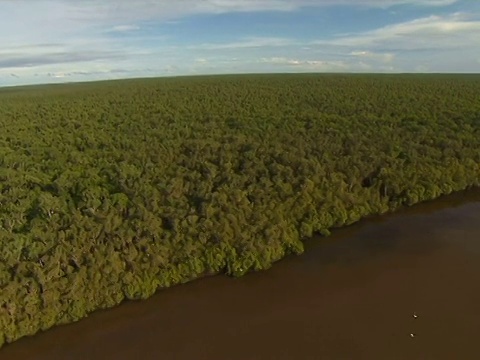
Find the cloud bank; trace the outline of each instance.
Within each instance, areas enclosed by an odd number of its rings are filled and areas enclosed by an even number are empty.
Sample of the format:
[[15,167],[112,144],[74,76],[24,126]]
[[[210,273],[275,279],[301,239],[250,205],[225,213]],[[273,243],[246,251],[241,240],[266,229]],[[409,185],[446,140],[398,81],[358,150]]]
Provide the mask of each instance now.
[[[480,7],[471,2],[452,0],[369,0],[365,1],[337,0],[187,0],[180,1],[152,0],[127,1],[123,0],[0,0],[0,86],[5,85],[42,82],[89,80],[126,77],[210,73],[282,71],[399,72],[429,71],[440,72],[477,72],[480,68]],[[252,14],[265,17],[264,24],[246,24],[246,26],[285,29],[286,25],[272,20],[272,14],[285,14],[283,18],[303,16],[315,27],[310,13],[340,15],[346,10],[351,14],[373,11],[423,13],[422,17],[413,15],[394,18],[388,23],[370,27],[358,23],[359,30],[351,30],[347,22],[355,23],[355,16],[345,20],[348,30],[313,39],[294,32],[277,36],[260,31],[243,35],[226,24],[223,33],[215,37],[201,36],[202,32],[207,33],[209,23],[204,21],[201,28],[195,27],[198,22],[206,18],[213,22],[227,14],[234,20]]]

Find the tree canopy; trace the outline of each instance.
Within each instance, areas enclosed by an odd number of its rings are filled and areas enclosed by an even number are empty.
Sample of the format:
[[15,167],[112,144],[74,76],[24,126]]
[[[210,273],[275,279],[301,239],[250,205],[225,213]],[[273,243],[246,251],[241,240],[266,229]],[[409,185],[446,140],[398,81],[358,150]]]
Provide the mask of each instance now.
[[147,298],[156,291],[210,273],[224,273],[235,276],[266,268],[288,254],[300,254],[303,250],[302,240],[318,233],[327,236],[332,228],[351,224],[366,216],[386,212],[480,184],[480,76],[464,75],[250,75],[146,79],[6,89],[0,89],[0,294],[0,344],[61,324],[78,320],[94,310],[113,306],[125,299]]

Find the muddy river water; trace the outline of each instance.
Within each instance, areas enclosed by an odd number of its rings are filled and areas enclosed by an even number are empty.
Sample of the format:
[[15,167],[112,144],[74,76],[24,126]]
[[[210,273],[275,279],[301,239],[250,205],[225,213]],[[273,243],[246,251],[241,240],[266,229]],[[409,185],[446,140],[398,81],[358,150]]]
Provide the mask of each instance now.
[[114,309],[95,313],[75,324],[58,327],[41,334],[20,340],[0,350],[0,360],[45,359],[140,359],[206,359],[210,360],[263,359],[480,359],[480,190],[470,190],[403,210],[395,214],[368,219],[347,228],[336,230],[330,238],[309,240],[305,254],[297,257],[292,256],[274,265],[272,269],[236,279],[219,276],[207,278],[163,291],[143,302],[128,302]]

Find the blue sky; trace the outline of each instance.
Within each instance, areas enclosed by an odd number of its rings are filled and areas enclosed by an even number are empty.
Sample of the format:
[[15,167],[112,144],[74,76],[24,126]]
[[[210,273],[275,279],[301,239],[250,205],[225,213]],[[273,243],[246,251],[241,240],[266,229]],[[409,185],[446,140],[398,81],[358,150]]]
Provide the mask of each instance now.
[[228,73],[289,72],[480,72],[480,1],[472,0],[206,0],[0,0],[0,86],[140,77]]

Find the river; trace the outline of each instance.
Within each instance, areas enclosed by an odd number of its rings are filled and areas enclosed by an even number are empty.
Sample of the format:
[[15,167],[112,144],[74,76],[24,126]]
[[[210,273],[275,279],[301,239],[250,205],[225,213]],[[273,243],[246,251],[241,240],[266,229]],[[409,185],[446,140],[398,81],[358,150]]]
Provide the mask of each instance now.
[[335,230],[329,238],[309,240],[304,255],[286,258],[267,271],[255,273],[236,279],[220,276],[206,278],[160,292],[146,301],[125,303],[114,309],[97,312],[77,323],[58,327],[32,337],[24,338],[0,350],[0,360],[45,359],[53,360],[140,359],[206,359],[210,360],[283,359],[480,359],[480,190],[469,190],[384,216],[367,219],[347,228]]

